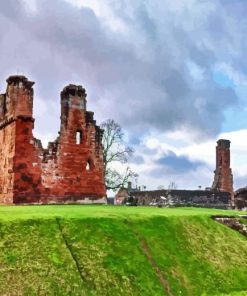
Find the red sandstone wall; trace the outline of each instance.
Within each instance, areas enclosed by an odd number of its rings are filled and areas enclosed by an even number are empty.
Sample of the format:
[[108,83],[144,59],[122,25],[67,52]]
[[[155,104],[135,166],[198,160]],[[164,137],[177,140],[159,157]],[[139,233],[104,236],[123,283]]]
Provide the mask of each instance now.
[[6,111],[5,115],[6,117],[11,116],[16,117],[19,115],[32,117],[33,107],[33,91],[32,87],[34,83],[34,82],[29,81],[23,76],[12,76],[7,79],[8,87],[7,85],[6,98]]
[[[14,76],[7,79],[8,85],[6,95],[0,97],[0,127],[2,125],[0,132],[0,163],[1,167],[0,186],[0,203],[7,203],[66,202],[81,201],[85,198],[96,200],[105,196],[103,161],[102,149],[101,145],[102,131],[97,127],[93,118],[93,113],[86,111],[86,92],[81,86],[70,85],[64,89],[61,95],[61,124],[60,135],[55,142],[50,143],[47,149],[43,148],[41,142],[33,137],[32,131],[33,127],[32,108],[33,104],[32,99],[32,83],[22,76]],[[80,143],[76,143],[76,132],[82,133]],[[90,168],[86,169],[88,164]]]
[[40,195],[42,191],[41,182],[41,170],[40,163],[41,163],[34,145],[33,137],[32,133],[33,125],[33,118],[18,118],[16,121],[16,135],[15,139],[16,143],[15,147],[14,170],[15,174],[14,179],[14,203],[38,203],[40,199]]
[[219,140],[216,149],[216,167],[214,181],[212,188],[215,189],[222,191],[226,191],[232,193],[233,193],[233,181],[232,172],[230,166],[230,141],[226,140]]
[[[51,200],[72,200],[74,201],[81,200],[85,197],[93,199],[97,199],[105,196],[102,147],[100,143],[96,141],[96,131],[97,129],[93,120],[87,120],[86,101],[86,97],[85,90],[80,87],[71,85],[65,88],[61,95],[61,122],[60,135],[56,143],[50,143],[47,151],[46,160],[42,162],[42,184],[49,194],[42,194],[42,201],[47,203],[47,197]],[[81,134],[80,143],[76,144],[76,135],[78,131]],[[86,170],[88,162],[90,163],[90,169]]]
[[7,128],[1,127],[0,132],[0,174],[0,203],[10,204],[13,203],[13,190],[14,180],[13,161],[15,153],[15,121],[9,124]]

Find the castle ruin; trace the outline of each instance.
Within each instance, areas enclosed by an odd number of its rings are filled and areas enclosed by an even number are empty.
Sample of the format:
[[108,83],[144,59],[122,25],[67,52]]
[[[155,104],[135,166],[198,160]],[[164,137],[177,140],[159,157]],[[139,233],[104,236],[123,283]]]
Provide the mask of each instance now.
[[7,78],[7,89],[5,94],[0,95],[0,203],[8,204],[29,203],[62,203],[67,202],[96,203],[104,203],[106,195],[104,181],[104,169],[101,139],[102,141],[103,131],[97,124],[93,117],[94,113],[86,110],[86,92],[82,86],[68,85],[61,91],[61,122],[59,135],[54,142],[49,142],[47,149],[43,148],[41,141],[33,137],[34,120],[33,115],[33,88],[34,82],[28,80],[25,76],[15,75]]
[[231,193],[233,197],[233,179],[232,172],[230,166],[230,140],[220,139],[217,141],[216,152],[216,170],[213,172],[215,173],[212,188],[213,190],[224,191]]

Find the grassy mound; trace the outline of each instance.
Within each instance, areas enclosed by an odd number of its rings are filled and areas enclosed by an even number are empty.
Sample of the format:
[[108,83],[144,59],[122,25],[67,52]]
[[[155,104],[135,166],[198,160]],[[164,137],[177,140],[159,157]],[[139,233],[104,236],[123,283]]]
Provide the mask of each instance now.
[[25,207],[0,207],[0,295],[211,295],[247,295],[247,239],[237,232],[226,227],[212,220],[209,215],[229,215],[237,212],[201,209],[163,209],[139,207],[135,208],[98,206],[27,206]]

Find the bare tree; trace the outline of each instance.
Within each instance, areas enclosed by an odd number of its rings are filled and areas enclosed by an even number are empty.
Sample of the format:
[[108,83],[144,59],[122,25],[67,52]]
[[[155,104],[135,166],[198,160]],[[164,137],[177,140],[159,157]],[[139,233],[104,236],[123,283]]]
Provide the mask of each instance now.
[[105,172],[105,181],[106,189],[111,189],[115,191],[116,190],[121,187],[123,187],[127,184],[128,180],[133,178],[137,178],[137,174],[132,171],[128,165],[125,166],[125,172],[120,172],[112,165],[115,163],[128,164],[128,158],[132,155],[134,151],[132,147],[124,146],[124,134],[120,125],[110,118],[101,124],[101,128],[104,129],[104,133],[102,141],[103,147],[104,170]]
[[163,185],[159,185],[157,188],[157,190],[164,190],[165,189]]
[[168,189],[177,189],[178,188],[177,184],[173,181],[170,181],[169,186],[168,184]]

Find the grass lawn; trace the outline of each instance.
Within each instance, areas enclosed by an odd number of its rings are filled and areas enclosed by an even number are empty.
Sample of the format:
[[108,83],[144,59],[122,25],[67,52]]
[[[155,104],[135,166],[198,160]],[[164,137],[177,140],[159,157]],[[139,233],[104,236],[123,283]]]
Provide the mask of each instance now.
[[65,205],[57,206],[0,206],[0,295],[149,295],[247,295],[247,241],[245,237],[234,231],[212,220],[210,215],[232,215],[238,212],[221,210],[190,208],[179,208],[173,209],[142,207],[93,206]]
[[163,216],[167,217],[172,216],[181,216],[204,215],[231,215],[242,214],[245,212],[240,212],[234,211],[213,209],[199,208],[168,208],[146,207],[132,207],[120,206],[88,205],[33,205],[31,206],[0,206],[0,220],[30,219],[31,218],[52,218],[56,217],[67,218],[101,218],[105,217],[110,218],[120,218],[141,219],[157,216]]

